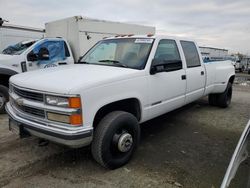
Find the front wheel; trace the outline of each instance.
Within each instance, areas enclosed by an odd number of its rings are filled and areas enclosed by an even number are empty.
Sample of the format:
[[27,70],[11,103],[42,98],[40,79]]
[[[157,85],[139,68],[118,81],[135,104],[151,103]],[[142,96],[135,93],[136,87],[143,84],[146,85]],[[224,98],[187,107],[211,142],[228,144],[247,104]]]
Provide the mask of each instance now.
[[6,113],[5,112],[5,105],[8,100],[8,88],[2,85],[0,85],[0,114]]
[[92,144],[92,154],[95,160],[104,167],[111,169],[119,168],[128,162],[131,158],[139,142],[140,136],[140,129],[138,121],[135,116],[129,113],[122,111],[115,111],[106,115],[101,121],[96,128]]

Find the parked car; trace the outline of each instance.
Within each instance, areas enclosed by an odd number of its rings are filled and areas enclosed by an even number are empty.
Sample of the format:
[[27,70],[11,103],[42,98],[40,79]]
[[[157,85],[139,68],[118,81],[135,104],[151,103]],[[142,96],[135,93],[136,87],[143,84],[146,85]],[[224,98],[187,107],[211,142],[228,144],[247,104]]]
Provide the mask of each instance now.
[[204,96],[209,95],[209,104],[225,108],[230,105],[232,94],[232,86],[235,75],[234,67],[230,61],[224,61],[203,63],[202,57],[196,44],[193,40],[162,36],[147,35],[133,36],[129,35],[104,39],[99,42],[81,58],[78,65],[66,66],[16,75],[10,78],[10,102],[7,103],[6,108],[10,118],[10,129],[23,136],[29,134],[71,147],[76,148],[91,145],[93,158],[102,166],[112,169],[120,167],[129,161],[137,147],[140,137],[140,123],[144,122],[192,102]]
[[20,42],[5,49],[0,56],[0,113],[4,113],[4,108],[5,104],[8,100],[8,92],[9,78],[14,75],[19,73],[52,67],[56,67],[61,65],[74,64],[83,54],[87,52],[89,48],[104,37],[115,36],[118,34],[128,34],[132,33],[137,34],[142,34],[155,33],[155,27],[144,26],[114,22],[82,18],[82,17],[77,16],[48,23],[45,25],[46,31],[46,38],[35,40],[31,40]]
[[240,71],[238,72],[243,72],[245,70],[245,66],[242,64],[240,60],[238,61],[236,61],[235,66],[235,70]]
[[249,164],[250,150],[250,119],[244,130],[240,138],[236,148],[234,152],[227,170],[222,183],[221,188],[235,187],[234,183],[237,183],[237,187],[245,188],[249,188],[250,184],[250,178],[249,180],[250,174]]

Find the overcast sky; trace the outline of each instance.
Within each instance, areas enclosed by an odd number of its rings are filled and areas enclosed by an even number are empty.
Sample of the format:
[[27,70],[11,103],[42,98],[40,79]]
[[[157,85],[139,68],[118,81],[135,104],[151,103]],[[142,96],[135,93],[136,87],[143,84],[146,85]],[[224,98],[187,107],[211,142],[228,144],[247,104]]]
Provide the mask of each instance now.
[[9,20],[11,24],[16,24],[35,27],[44,27],[44,23],[55,20],[71,16],[80,15],[93,18],[108,20],[141,24],[155,26],[157,29],[157,33],[161,34],[174,35],[192,38],[197,40],[200,46],[210,46],[229,49],[230,51],[248,53],[250,56],[250,0],[208,0],[206,1],[194,0],[108,0],[49,0],[38,1],[32,0],[0,0],[0,17]]

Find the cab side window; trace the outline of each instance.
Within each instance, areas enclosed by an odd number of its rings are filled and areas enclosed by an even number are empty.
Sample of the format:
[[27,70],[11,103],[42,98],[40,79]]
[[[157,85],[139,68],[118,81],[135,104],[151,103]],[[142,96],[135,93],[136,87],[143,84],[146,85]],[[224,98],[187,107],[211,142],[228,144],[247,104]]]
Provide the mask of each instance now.
[[155,58],[162,59],[167,61],[172,60],[179,60],[181,61],[180,55],[175,41],[174,40],[164,39],[159,42],[155,55]]
[[65,41],[64,40],[64,45],[65,55],[66,57],[70,57],[70,53],[67,45]]
[[34,47],[34,50],[33,50],[35,54],[38,54],[40,49],[43,48],[43,49],[47,49],[49,53],[49,60],[46,60],[38,61],[38,63],[47,64],[47,63],[51,63],[64,60],[66,59],[67,55],[65,51],[65,46],[64,41],[46,41],[42,43],[41,43]]
[[183,49],[187,65],[188,68],[196,67],[201,66],[201,64],[198,52],[196,46],[194,42],[186,41],[180,41],[181,43],[181,45]]
[[176,43],[175,40],[165,39],[163,39],[159,42],[155,55],[155,57],[153,57],[159,61],[165,62],[163,63],[166,64],[173,64],[173,63],[181,69],[182,67],[182,63],[178,48]]

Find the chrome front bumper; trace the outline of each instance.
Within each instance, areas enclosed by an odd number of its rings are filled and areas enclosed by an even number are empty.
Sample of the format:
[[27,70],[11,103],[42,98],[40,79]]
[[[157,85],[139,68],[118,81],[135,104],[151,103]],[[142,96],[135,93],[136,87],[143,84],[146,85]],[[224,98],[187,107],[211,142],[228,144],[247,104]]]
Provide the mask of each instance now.
[[78,129],[74,130],[73,128],[69,129],[70,128],[60,129],[55,126],[53,127],[49,126],[38,121],[35,121],[35,119],[25,118],[25,116],[11,105],[10,103],[7,103],[5,108],[10,118],[14,120],[20,124],[24,130],[28,132],[32,135],[36,136],[40,138],[43,138],[56,143],[68,146],[68,147],[77,148],[89,145],[91,143],[93,136],[93,131],[92,129],[84,130],[78,128]]

